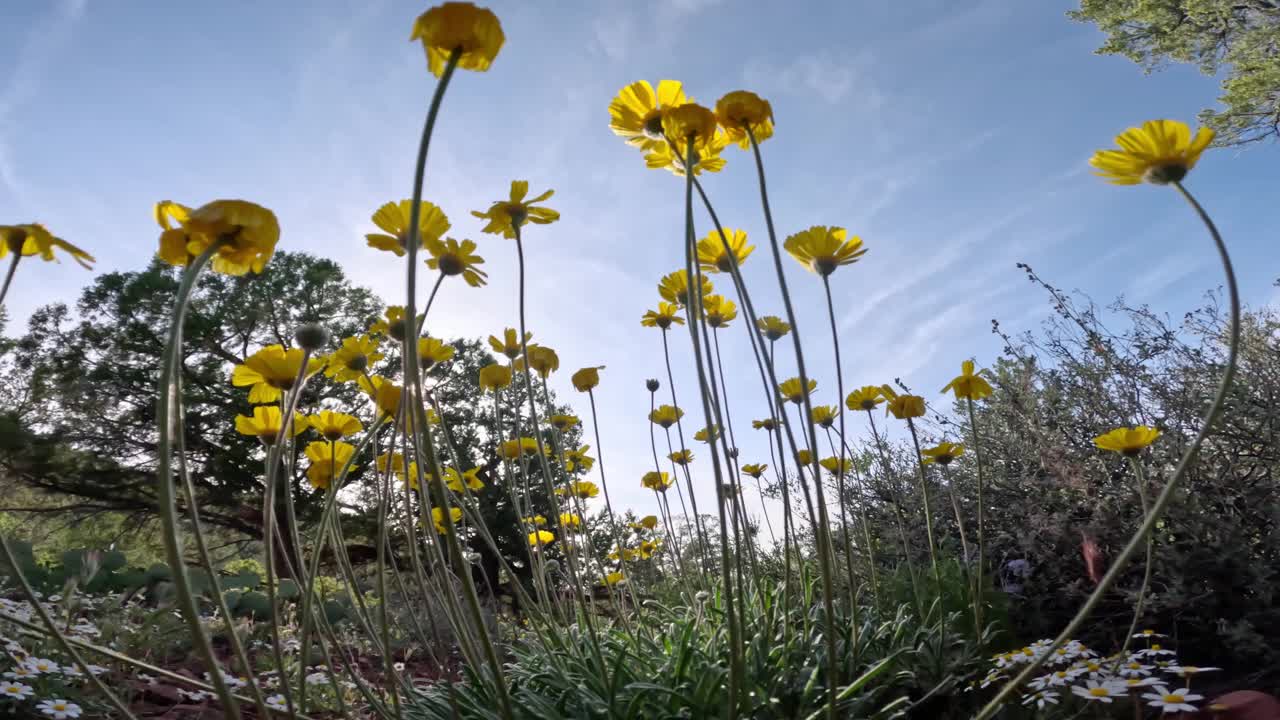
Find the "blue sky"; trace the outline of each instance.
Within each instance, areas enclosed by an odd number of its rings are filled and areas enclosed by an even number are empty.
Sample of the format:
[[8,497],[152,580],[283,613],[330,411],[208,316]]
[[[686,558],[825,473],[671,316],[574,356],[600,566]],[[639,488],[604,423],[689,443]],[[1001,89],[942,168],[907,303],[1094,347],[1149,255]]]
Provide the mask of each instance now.
[[[833,275],[848,386],[904,379],[933,403],[946,402],[937,392],[967,356],[987,365],[999,348],[989,331],[992,317],[1013,332],[1035,327],[1049,307],[1013,264],[1026,261],[1054,284],[1108,300],[1121,293],[1178,316],[1221,281],[1210,243],[1172,190],[1111,187],[1088,174],[1087,157],[1126,127],[1154,117],[1193,118],[1217,96],[1217,82],[1182,66],[1149,76],[1126,60],[1092,55],[1102,36],[1065,18],[1070,1],[916,0],[814,4],[680,0],[606,2],[494,3],[508,41],[488,74],[460,73],[448,92],[428,168],[426,197],[444,207],[453,222],[452,236],[477,239],[492,282],[481,291],[450,283],[432,314],[434,334],[483,336],[515,323],[515,254],[512,242],[481,234],[469,212],[505,195],[511,179],[529,179],[535,192],[551,186],[563,222],[528,232],[530,326],[538,341],[559,349],[563,368],[607,365],[599,395],[606,465],[615,502],[644,511],[652,505],[637,479],[650,468],[645,378],[662,376],[660,336],[637,321],[656,301],[656,280],[682,264],[683,181],[645,168],[641,156],[608,131],[607,104],[621,86],[636,80],[680,79],[694,98],[709,103],[728,90],[751,89],[772,100],[778,133],[763,146],[780,235],[818,224],[845,226],[870,248],[864,260]],[[0,24],[12,33],[0,49],[0,223],[38,221],[97,255],[99,272],[145,266],[158,237],[150,206],[162,198],[195,205],[219,197],[248,198],[276,210],[283,229],[280,247],[339,258],[352,279],[402,303],[402,266],[364,244],[371,212],[383,202],[408,196],[418,133],[433,84],[420,47],[407,40],[419,3],[318,0],[306,3],[29,2],[0,4]],[[1274,302],[1277,149],[1262,146],[1207,154],[1188,182],[1219,222],[1237,260],[1244,297],[1253,304]],[[766,236],[749,155],[730,147],[727,169],[704,183],[725,224],[747,230],[758,252],[744,268],[761,314],[782,312],[765,251]],[[722,337],[743,460],[767,461],[767,452],[746,427],[765,407],[740,320]],[[837,401],[819,281],[787,260],[820,402]],[[15,333],[38,304],[73,299],[90,276],[73,264],[21,266],[9,303]],[[679,391],[698,428],[686,332],[672,335]],[[714,507],[706,459],[696,465],[704,507]],[[566,371],[553,384],[572,395]]]

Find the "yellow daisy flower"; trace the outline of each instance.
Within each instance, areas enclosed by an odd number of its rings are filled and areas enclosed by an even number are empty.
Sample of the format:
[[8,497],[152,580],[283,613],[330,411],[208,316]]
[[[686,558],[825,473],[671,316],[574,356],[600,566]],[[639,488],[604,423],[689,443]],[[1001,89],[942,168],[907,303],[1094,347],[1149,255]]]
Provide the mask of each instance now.
[[1094,444],[1101,449],[1121,453],[1128,456],[1136,456],[1144,449],[1153,443],[1162,433],[1157,429],[1145,426],[1137,426],[1132,428],[1118,428],[1094,438]]
[[528,180],[512,181],[508,201],[495,201],[486,212],[472,211],[473,216],[490,221],[481,232],[500,235],[511,240],[516,237],[516,228],[530,222],[537,224],[549,224],[559,219],[559,213],[551,209],[533,205],[549,198],[554,194],[554,190],[548,190],[537,196],[528,200],[524,199],[529,190]]
[[[385,232],[366,234],[367,246],[401,256],[405,255],[410,232],[409,226],[413,200],[406,199],[398,202],[389,202],[381,206],[372,216],[373,223]],[[419,230],[421,246],[425,248],[428,241],[437,241],[450,229],[451,224],[444,212],[437,206],[427,201],[420,201]]]
[[574,513],[566,513],[560,513],[560,523],[564,526],[570,529],[576,529],[582,527],[582,521],[580,516]]
[[583,480],[578,480],[570,483],[567,488],[557,488],[555,492],[559,495],[563,495],[568,494],[583,499],[596,498],[599,494],[599,488],[594,482]]
[[851,392],[846,399],[846,405],[849,409],[854,411],[863,410],[869,411],[874,409],[887,398],[883,396],[881,387],[870,386],[864,386]]
[[891,413],[898,419],[902,420],[925,416],[925,403],[922,397],[914,395],[898,395],[889,385],[883,385],[880,392],[888,402],[886,410],[886,415]]
[[[264,347],[248,357],[233,369],[231,381],[235,387],[252,386],[248,398],[250,403],[268,403],[277,401],[284,392],[292,388],[301,371],[305,352],[297,347],[286,351],[282,345],[277,344]],[[321,358],[307,359],[306,376],[313,375],[325,366],[325,360]]]
[[941,392],[954,391],[956,399],[979,400],[990,396],[993,392],[992,387],[985,378],[975,372],[975,363],[971,360],[962,361],[962,369],[961,374],[953,379],[943,388]]
[[943,442],[933,447],[924,449],[920,452],[924,457],[923,462],[926,464],[937,464],[945,466],[964,453],[965,447],[961,444],[956,444],[947,442]]
[[663,404],[652,410],[648,417],[650,421],[666,429],[677,423],[684,414],[680,408]]
[[584,392],[589,392],[600,383],[599,371],[606,366],[596,366],[592,367],[585,367],[577,371],[571,375],[571,382],[577,391]]
[[357,380],[364,375],[372,364],[384,358],[383,354],[379,352],[379,341],[371,336],[351,336],[343,339],[340,347],[327,357],[325,375],[338,382],[347,382]]
[[[497,353],[505,356],[510,359],[514,359],[520,356],[522,352],[522,344],[516,329],[512,328],[506,328],[502,339],[492,335],[489,336],[488,341],[492,349]],[[532,333],[526,332],[524,336],[524,342],[528,342],[532,337]]]
[[358,418],[348,414],[327,410],[323,410],[318,413],[313,414],[308,417],[309,426],[329,441],[335,441],[347,436],[360,432],[363,428]]
[[[311,461],[306,473],[309,483],[316,489],[327,489],[337,474],[354,454],[355,447],[345,442],[334,442],[316,441],[308,444],[305,450],[306,457]],[[356,470],[353,465],[351,471]]]
[[615,571],[607,574],[604,578],[604,582],[606,585],[613,586],[623,583],[627,581],[625,574],[620,571]]
[[743,149],[749,149],[751,145],[748,130],[758,143],[773,136],[773,113],[770,103],[750,91],[732,91],[721,97],[715,104],[715,115],[720,125],[725,131],[731,141],[735,142]]
[[645,327],[656,327],[666,330],[673,324],[683,325],[686,320],[679,314],[680,306],[671,303],[660,302],[657,310],[648,310],[641,319],[641,325]]
[[[698,242],[696,248],[698,261],[705,273],[730,272],[735,264],[741,266],[745,260],[754,250],[755,246],[747,244],[747,233],[742,230],[725,228],[723,239],[719,231],[714,230]],[[729,243],[726,251],[726,239]]]
[[776,341],[788,334],[791,330],[791,326],[787,323],[776,316],[769,315],[757,319],[757,327],[764,336],[771,341]]
[[633,529],[640,530],[654,530],[658,525],[659,521],[656,515],[647,515],[640,519],[638,522],[630,524]]
[[782,398],[793,403],[800,404],[806,395],[813,392],[816,388],[817,382],[811,378],[807,382],[807,388],[797,376],[786,380],[779,385],[778,391]]
[[503,459],[513,460],[525,455],[536,455],[538,451],[538,443],[536,439],[532,437],[522,437],[522,438],[503,441],[499,447],[499,454]]
[[849,474],[852,468],[852,459],[840,457],[832,456],[820,460],[820,465],[834,476],[843,476]]
[[11,252],[15,254],[15,258],[39,255],[43,261],[56,261],[55,249],[64,251],[85,269],[91,269],[95,258],[83,250],[52,234],[42,225],[35,223],[14,225],[0,225],[0,260]]
[[188,232],[186,251],[193,256],[200,255],[216,242],[217,250],[212,263],[212,271],[235,276],[261,272],[272,255],[279,239],[280,229],[275,214],[259,205],[244,200],[215,200],[191,212],[184,226]]
[[424,337],[418,339],[417,344],[418,355],[423,371],[454,357],[455,348],[435,337]]
[[464,488],[473,491],[482,490],[485,486],[478,476],[479,466],[459,473],[455,468],[443,468],[443,472],[446,486],[455,493],[464,494]]
[[727,327],[729,323],[737,317],[736,303],[720,295],[709,295],[704,298],[703,303],[704,314],[708,325],[714,328]]
[[480,287],[486,284],[487,273],[476,266],[484,263],[483,257],[473,254],[477,244],[470,240],[464,240],[460,243],[453,238],[439,239],[429,238],[423,240],[423,246],[432,256],[425,261],[429,269],[438,269],[444,276],[454,276],[461,275],[470,287]]
[[580,420],[577,416],[566,414],[557,414],[549,416],[548,420],[549,424],[562,432],[567,430],[571,427],[580,424]]
[[[680,307],[687,305],[689,301],[689,292],[690,284],[685,270],[681,269],[665,275],[659,282],[658,291],[661,297],[668,302]],[[712,283],[705,275],[701,275],[701,298],[713,293]]]
[[861,239],[856,236],[847,239],[847,232],[843,227],[813,226],[808,229],[792,235],[785,240],[784,247],[791,256],[811,271],[822,276],[827,276],[833,273],[839,266],[851,264],[860,259],[866,252]]
[[1140,127],[1129,128],[1115,139],[1120,149],[1102,150],[1095,152],[1090,161],[1097,175],[1114,184],[1134,185],[1146,182],[1162,185],[1180,181],[1194,167],[1202,153],[1214,139],[1215,132],[1208,128],[1199,128],[1193,138],[1188,125],[1178,121],[1161,119],[1146,122]]
[[664,472],[651,471],[646,473],[642,477],[642,486],[648,489],[658,492],[665,492],[673,483],[668,474]]
[[694,440],[700,442],[708,443],[718,438],[720,430],[718,426],[713,426],[710,428],[703,428],[695,432],[694,436]]
[[744,464],[740,469],[742,473],[756,479],[759,479],[767,469],[767,464]]
[[[443,511],[439,506],[432,509],[433,523],[438,534],[447,534],[448,529],[445,523]],[[461,508],[451,507],[449,510],[450,518],[455,525],[462,521],[463,514]]]
[[516,362],[516,366],[523,370],[526,366],[543,378],[547,378],[553,372],[557,371],[559,367],[559,359],[557,353],[549,347],[528,343],[526,356]]
[[752,427],[755,429],[762,429],[768,431],[773,431],[777,426],[777,421],[773,418],[767,418],[759,420],[752,420]]
[[667,146],[663,129],[662,116],[668,109],[693,101],[683,93],[682,83],[674,80],[660,80],[656,92],[649,82],[641,80],[622,88],[609,105],[610,129],[616,134],[626,139],[627,143],[647,152]]
[[[695,144],[693,162],[694,175],[700,175],[703,171],[718,172],[727,164],[721,153],[730,144],[726,133],[717,132],[704,144]],[[645,155],[646,166],[651,169],[666,169],[679,177],[685,176],[685,159],[682,152],[676,153],[668,143],[654,148]]]
[[810,419],[812,423],[825,428],[831,428],[839,417],[838,410],[835,406],[827,406],[813,406],[812,409]]
[[376,375],[369,378],[361,377],[358,381],[360,388],[371,397],[380,411],[386,416],[393,417],[398,414],[403,396],[403,389],[391,381],[381,376]]
[[495,391],[508,387],[512,381],[512,372],[509,366],[494,363],[486,366],[480,369],[478,384],[481,389]]
[[555,541],[555,535],[549,531],[543,530],[537,530],[528,534],[528,544],[533,547],[538,547],[549,544]]
[[693,454],[691,450],[686,449],[684,450],[675,451],[667,455],[669,459],[678,465],[685,466],[692,462],[694,458]]
[[430,9],[415,19],[409,41],[420,40],[423,45],[430,73],[440,78],[448,60],[455,50],[459,52],[457,67],[461,69],[483,72],[488,70],[504,43],[505,37],[497,16],[491,11],[468,2],[447,2]]
[[[270,445],[274,444],[283,424],[283,414],[278,407],[267,405],[261,405],[253,408],[252,416],[237,415],[235,422],[235,428],[240,434],[258,437],[263,444]],[[291,433],[294,437],[307,429],[308,423],[307,417],[295,412],[291,426]]]
[[795,455],[796,462],[801,466],[807,466],[813,464],[813,455],[809,449],[798,449]]
[[573,472],[580,470],[585,472],[590,470],[594,466],[595,459],[586,454],[590,449],[590,445],[584,445],[577,449],[570,449],[565,452],[564,463],[566,471]]

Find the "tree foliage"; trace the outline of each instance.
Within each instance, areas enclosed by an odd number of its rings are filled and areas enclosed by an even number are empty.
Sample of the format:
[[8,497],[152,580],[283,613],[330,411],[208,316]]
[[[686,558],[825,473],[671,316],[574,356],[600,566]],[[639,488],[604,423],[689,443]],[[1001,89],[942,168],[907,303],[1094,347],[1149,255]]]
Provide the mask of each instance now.
[[1223,71],[1221,109],[1204,109],[1200,119],[1218,133],[1218,144],[1239,145],[1269,138],[1280,138],[1280,3],[1275,0],[1081,0],[1080,9],[1068,13],[1076,21],[1094,22],[1108,37],[1098,53],[1123,55],[1150,72],[1172,61],[1192,64],[1210,76]]

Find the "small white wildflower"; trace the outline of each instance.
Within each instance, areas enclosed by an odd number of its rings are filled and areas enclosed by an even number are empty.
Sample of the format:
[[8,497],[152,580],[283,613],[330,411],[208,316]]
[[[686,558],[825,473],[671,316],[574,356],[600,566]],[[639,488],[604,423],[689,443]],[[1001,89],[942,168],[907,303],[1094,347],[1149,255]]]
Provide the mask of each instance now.
[[214,694],[203,690],[196,690],[192,691],[179,688],[178,693],[182,696],[193,702],[201,702],[214,697]]
[[1193,675],[1207,672],[1220,671],[1222,668],[1214,667],[1204,667],[1181,665],[1173,665],[1164,669],[1168,672],[1183,677],[1187,677]]
[[323,672],[313,672],[305,676],[305,682],[309,685],[314,685],[327,684],[329,681],[327,674]]
[[1043,709],[1046,704],[1058,704],[1059,693],[1049,690],[1043,690],[1032,694],[1024,696],[1022,704],[1025,705],[1035,704],[1038,709]]
[[0,684],[0,697],[20,700],[29,697],[34,694],[34,689],[30,686],[22,683],[14,682],[5,682]]
[[1147,699],[1149,706],[1160,708],[1164,713],[1179,712],[1189,712],[1194,713],[1198,709],[1190,702],[1203,699],[1203,695],[1191,694],[1189,690],[1177,689],[1177,690],[1154,693],[1143,693],[1142,698]]
[[1123,697],[1127,691],[1121,686],[1109,682],[1090,681],[1084,686],[1073,686],[1071,690],[1073,694],[1086,700],[1107,703],[1112,703],[1116,697]]
[[268,707],[272,709],[283,710],[287,709],[288,704],[284,695],[280,694],[268,696],[265,701]]
[[61,699],[49,699],[41,701],[36,708],[46,715],[50,716],[55,720],[67,720],[77,718],[81,715],[82,709],[77,704]]
[[1164,638],[1166,635],[1158,633],[1150,629],[1145,629],[1131,636],[1134,638],[1143,639],[1158,638]]

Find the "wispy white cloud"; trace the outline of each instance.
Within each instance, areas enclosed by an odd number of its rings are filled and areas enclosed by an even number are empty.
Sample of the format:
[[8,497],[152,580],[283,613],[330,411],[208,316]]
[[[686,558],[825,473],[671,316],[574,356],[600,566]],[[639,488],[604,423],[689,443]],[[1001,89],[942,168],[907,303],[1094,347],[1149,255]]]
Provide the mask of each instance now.
[[815,96],[830,104],[838,104],[856,90],[861,109],[874,113],[884,105],[887,96],[872,79],[870,54],[843,55],[830,50],[799,55],[784,61],[757,59],[748,62],[742,74],[745,85],[771,93],[801,93]]

